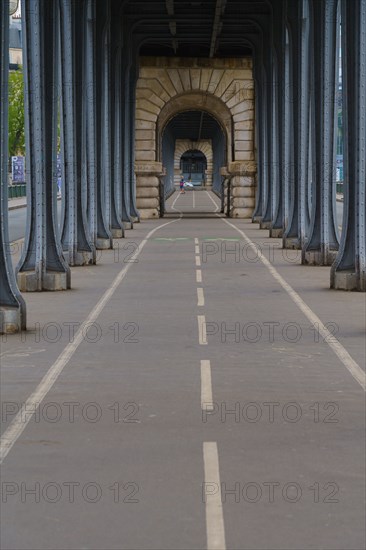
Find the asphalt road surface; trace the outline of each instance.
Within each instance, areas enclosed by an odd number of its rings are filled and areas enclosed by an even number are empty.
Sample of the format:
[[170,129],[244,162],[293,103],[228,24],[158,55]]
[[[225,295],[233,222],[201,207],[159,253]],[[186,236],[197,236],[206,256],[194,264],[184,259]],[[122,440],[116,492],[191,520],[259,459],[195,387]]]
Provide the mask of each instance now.
[[365,404],[361,369],[365,364],[365,305],[359,293],[329,291],[329,267],[301,267],[296,251],[283,251],[251,220],[229,220],[218,216],[217,198],[206,191],[170,197],[166,219],[145,221],[127,233],[126,239],[115,241],[115,249],[102,252],[98,265],[72,268],[72,291],[24,294],[28,310],[28,332],[10,336],[2,344],[1,372],[3,405],[2,424],[2,522],[1,549],[21,549],[246,550],[363,549],[365,544],[364,466],[365,462]]

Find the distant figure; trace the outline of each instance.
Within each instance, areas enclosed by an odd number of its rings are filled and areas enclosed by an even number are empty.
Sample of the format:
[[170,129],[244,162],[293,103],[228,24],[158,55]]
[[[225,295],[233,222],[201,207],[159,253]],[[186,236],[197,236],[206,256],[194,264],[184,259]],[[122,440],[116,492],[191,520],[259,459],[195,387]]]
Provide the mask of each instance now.
[[185,193],[184,186],[184,180],[183,175],[180,180],[180,193]]

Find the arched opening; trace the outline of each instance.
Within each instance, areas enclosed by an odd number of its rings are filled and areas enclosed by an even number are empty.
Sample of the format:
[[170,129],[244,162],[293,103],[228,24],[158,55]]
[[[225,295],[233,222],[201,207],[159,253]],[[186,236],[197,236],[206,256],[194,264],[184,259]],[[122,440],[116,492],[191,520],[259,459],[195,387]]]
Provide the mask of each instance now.
[[196,149],[187,150],[180,158],[180,170],[181,174],[185,181],[191,182],[193,186],[205,186],[206,182],[207,174],[207,159],[205,155],[200,151]]
[[168,199],[179,186],[179,182],[182,176],[185,181],[190,181],[193,185],[192,189],[213,191],[221,200],[222,185],[221,169],[226,166],[227,158],[227,142],[226,133],[219,122],[212,114],[202,110],[189,110],[175,113],[166,123],[162,129],[161,138],[161,156],[164,175],[162,179],[164,201]]

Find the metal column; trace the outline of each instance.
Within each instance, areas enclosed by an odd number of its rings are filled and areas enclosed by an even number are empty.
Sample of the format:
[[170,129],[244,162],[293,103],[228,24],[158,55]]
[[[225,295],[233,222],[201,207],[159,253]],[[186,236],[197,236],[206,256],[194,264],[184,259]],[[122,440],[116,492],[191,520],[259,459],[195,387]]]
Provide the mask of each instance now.
[[275,104],[273,120],[274,161],[273,165],[274,178],[274,184],[276,188],[275,198],[276,198],[273,222],[270,231],[270,237],[282,237],[285,227],[286,211],[287,187],[285,186],[284,175],[286,168],[284,151],[285,149],[285,132],[286,128],[285,109],[286,94],[285,83],[285,51],[286,37],[285,14],[284,3],[282,2],[276,6],[274,17],[275,24],[273,30],[273,44],[275,68],[275,81],[274,100]]
[[131,215],[136,221],[140,222],[140,215],[137,209],[136,202],[136,187],[135,164],[135,124],[136,102],[136,86],[138,78],[138,61],[137,54],[133,56],[134,58],[134,62],[130,69],[130,88],[129,95],[130,99],[129,103],[130,109],[130,159],[129,163],[130,171],[130,176],[129,180],[130,184],[130,209]]
[[107,63],[108,57],[106,51],[109,47],[109,39],[108,35],[110,22],[110,5],[109,1],[103,2],[96,1],[96,33],[94,42],[96,67],[95,74],[95,82],[96,122],[95,126],[96,136],[96,201],[97,223],[97,249],[106,249],[113,248],[113,241],[111,233],[109,229],[110,187],[110,139],[109,108],[109,82],[108,78],[109,72]]
[[59,57],[58,46],[58,36],[59,14],[57,2],[45,2],[41,0],[23,1],[22,6],[24,68],[26,136],[27,162],[28,211],[24,253],[18,266],[18,280],[19,288],[25,291],[62,290],[70,287],[70,270],[63,255],[57,226],[56,161]]
[[341,0],[342,40],[342,70],[344,149],[344,188],[345,186],[343,225],[340,248],[331,270],[331,287],[337,289],[366,291],[366,199],[365,195],[366,177],[366,26],[366,0],[351,1],[347,0]]
[[74,2],[70,0],[60,0],[61,30],[61,61],[62,95],[62,152],[61,157],[64,164],[64,177],[63,186],[65,214],[61,237],[63,249],[70,265],[82,265],[93,263],[94,253],[88,234],[85,210],[83,203],[82,182],[83,147],[85,146],[85,136],[83,130],[86,114],[86,98],[84,94],[83,68],[84,12],[84,1]]
[[334,260],[336,251],[338,247],[338,234],[336,226],[335,199],[335,99],[336,75],[337,0],[311,0],[310,5],[312,32],[312,57],[310,63],[312,70],[311,92],[313,99],[313,105],[311,127],[314,137],[314,175],[312,195],[312,207],[309,236],[302,255],[302,263],[313,265],[330,265]]
[[309,14],[303,11],[303,0],[293,0],[287,6],[287,17],[289,33],[290,73],[291,98],[290,105],[292,109],[292,122],[290,130],[290,139],[292,144],[289,168],[291,172],[291,199],[288,226],[283,237],[283,248],[302,249],[305,243],[306,234],[308,229],[306,212],[307,208],[306,199],[308,172],[309,115],[309,82],[310,78],[309,63]]
[[264,111],[263,116],[265,120],[264,127],[263,141],[264,149],[263,153],[265,158],[263,168],[264,174],[265,190],[263,210],[263,216],[260,221],[260,229],[270,229],[273,222],[275,193],[273,172],[274,154],[274,145],[272,136],[274,103],[274,76],[272,50],[271,40],[264,40],[264,49],[265,53],[264,58],[264,88],[265,86]]
[[1,186],[0,207],[0,334],[17,332],[26,328],[26,309],[24,301],[17,286],[12,265],[8,228],[8,85],[9,63],[9,1],[2,1],[0,5],[0,120],[0,182]]
[[111,78],[110,83],[111,105],[111,110],[113,114],[111,118],[111,149],[112,153],[111,172],[111,215],[110,224],[111,232],[114,238],[120,238],[124,236],[124,230],[123,223],[120,216],[120,200],[122,189],[121,136],[122,135],[121,116],[122,100],[120,90],[121,52],[121,45],[115,40],[118,36],[117,29],[112,30],[111,65]]

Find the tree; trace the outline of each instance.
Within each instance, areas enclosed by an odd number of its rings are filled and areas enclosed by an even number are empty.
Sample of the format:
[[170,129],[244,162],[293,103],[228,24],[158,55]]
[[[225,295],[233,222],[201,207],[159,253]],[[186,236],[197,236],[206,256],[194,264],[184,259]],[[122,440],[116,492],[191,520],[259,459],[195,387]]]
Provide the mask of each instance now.
[[16,71],[10,71],[9,76],[9,138],[8,143],[10,156],[15,156],[20,155],[24,156],[25,152],[25,141],[24,118],[24,96],[23,73],[21,68]]

